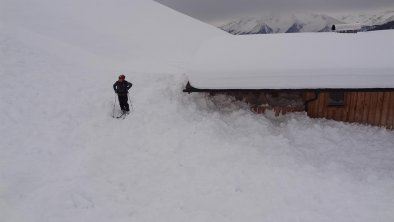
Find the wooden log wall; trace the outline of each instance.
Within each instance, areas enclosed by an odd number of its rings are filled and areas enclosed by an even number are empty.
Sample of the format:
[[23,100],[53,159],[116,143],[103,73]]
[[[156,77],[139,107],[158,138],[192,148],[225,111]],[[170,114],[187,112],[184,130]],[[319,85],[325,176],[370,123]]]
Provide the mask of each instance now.
[[[385,127],[390,129],[394,129],[394,92],[345,92],[344,96],[345,96],[344,106],[328,106],[329,92],[321,92],[315,101],[308,103],[307,112],[310,117],[317,118],[324,118],[347,122],[354,122]],[[315,93],[307,93],[304,95],[306,100],[314,98]]]
[[[275,92],[253,91],[243,91],[241,92],[225,92],[224,94],[233,96],[237,99],[245,102],[249,104],[252,111],[256,113],[265,113],[266,110],[274,111],[276,116],[283,115],[290,112],[304,112],[305,108],[303,98],[303,94],[300,92]],[[213,92],[211,95],[215,95]]]
[[267,106],[269,107],[263,106],[251,106],[251,110],[256,113],[260,114],[264,113],[268,110],[275,112],[275,116],[284,115],[288,113],[297,112],[304,112],[306,108],[302,107],[273,107]]

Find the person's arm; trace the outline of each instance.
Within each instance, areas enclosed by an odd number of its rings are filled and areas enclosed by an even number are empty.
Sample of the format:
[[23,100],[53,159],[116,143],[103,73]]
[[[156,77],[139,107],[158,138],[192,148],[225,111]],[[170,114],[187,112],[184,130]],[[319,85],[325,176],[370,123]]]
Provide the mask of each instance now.
[[114,88],[115,93],[117,93],[117,88],[116,90],[117,86],[117,82],[116,81],[113,85],[113,90]]
[[132,87],[132,83],[128,82],[127,84],[127,88],[128,90]]

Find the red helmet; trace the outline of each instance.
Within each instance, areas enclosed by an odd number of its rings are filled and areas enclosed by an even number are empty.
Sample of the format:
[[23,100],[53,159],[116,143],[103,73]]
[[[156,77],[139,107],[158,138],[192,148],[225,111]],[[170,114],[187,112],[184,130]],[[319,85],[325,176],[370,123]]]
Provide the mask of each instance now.
[[119,79],[125,80],[123,79],[125,79],[125,75],[121,74],[119,77]]

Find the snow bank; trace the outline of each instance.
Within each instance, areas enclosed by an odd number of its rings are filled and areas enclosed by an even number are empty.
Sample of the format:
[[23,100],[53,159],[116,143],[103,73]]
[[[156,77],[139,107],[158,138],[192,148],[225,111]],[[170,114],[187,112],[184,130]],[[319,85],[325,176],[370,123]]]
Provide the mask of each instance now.
[[[254,115],[241,103],[235,103],[226,97],[209,98],[202,95],[180,93],[187,79],[170,66],[162,66],[160,73],[152,64],[155,60],[142,61],[138,67],[125,62],[115,63],[117,53],[116,46],[110,54],[93,52],[76,40],[58,38],[51,34],[42,32],[22,38],[26,30],[10,26],[5,27],[0,27],[0,136],[0,221],[25,222],[57,221],[61,222],[80,221],[272,221],[374,221],[391,222],[393,217],[394,193],[394,133],[385,129],[311,119],[302,114],[279,117]],[[130,96],[135,111],[123,121],[111,117],[114,99],[112,84],[116,79],[120,69],[134,85]],[[173,54],[170,47],[167,59],[173,59],[182,66],[186,63]],[[26,11],[35,5],[22,5],[20,10]],[[152,51],[148,50],[142,57],[149,58]],[[55,28],[58,23],[51,24],[48,18],[48,26]],[[74,16],[76,20],[86,18]],[[29,17],[31,23],[37,22]]]
[[191,65],[187,74],[192,85],[197,88],[220,89],[291,89],[314,88],[394,88],[394,64],[392,60],[394,53],[394,30],[352,34],[324,33],[307,33],[239,36],[219,37],[205,43],[198,52],[195,59]]

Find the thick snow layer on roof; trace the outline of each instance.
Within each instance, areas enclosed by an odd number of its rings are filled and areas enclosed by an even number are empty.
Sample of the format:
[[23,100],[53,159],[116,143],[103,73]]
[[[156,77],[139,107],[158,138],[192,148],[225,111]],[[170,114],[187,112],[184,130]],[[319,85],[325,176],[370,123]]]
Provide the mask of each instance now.
[[355,30],[361,30],[362,28],[362,24],[358,23],[353,23],[355,24],[335,24],[335,30],[338,31]]
[[394,88],[394,30],[381,31],[352,34],[326,33],[307,33],[237,36],[231,36],[214,39],[205,43],[197,53],[188,73],[189,80],[192,86],[201,89],[294,89],[317,88]]

